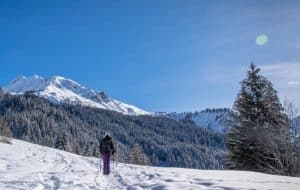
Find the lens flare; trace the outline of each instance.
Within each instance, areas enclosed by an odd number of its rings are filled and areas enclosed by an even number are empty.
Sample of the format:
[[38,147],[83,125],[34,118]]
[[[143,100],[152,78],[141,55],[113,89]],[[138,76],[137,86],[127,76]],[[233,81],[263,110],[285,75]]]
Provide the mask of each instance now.
[[256,39],[256,44],[259,46],[265,45],[268,41],[268,36],[265,34],[261,34],[257,36]]

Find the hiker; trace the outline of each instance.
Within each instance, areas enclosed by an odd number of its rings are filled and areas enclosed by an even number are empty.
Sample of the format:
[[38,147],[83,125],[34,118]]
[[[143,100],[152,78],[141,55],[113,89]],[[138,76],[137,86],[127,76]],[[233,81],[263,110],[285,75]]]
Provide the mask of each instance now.
[[103,161],[103,173],[104,175],[108,175],[110,172],[110,158],[115,152],[114,146],[112,142],[112,136],[111,138],[110,134],[106,134],[102,140],[100,142],[100,151]]

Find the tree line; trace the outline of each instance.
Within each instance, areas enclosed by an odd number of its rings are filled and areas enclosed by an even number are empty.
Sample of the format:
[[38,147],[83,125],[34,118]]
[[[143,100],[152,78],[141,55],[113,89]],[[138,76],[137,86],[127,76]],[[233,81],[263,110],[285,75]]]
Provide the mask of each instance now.
[[141,148],[142,152],[146,155],[148,165],[211,169],[218,169],[223,168],[224,164],[225,146],[224,135],[215,133],[199,127],[191,123],[186,123],[163,117],[141,116],[128,116],[117,112],[106,110],[75,105],[61,104],[54,104],[43,98],[34,95],[34,92],[28,92],[22,95],[13,95],[1,92],[0,94],[0,118],[4,121],[11,132],[13,137],[42,145],[56,148],[82,155],[99,157],[99,142],[106,132],[110,133],[119,145],[119,161],[126,162],[132,162],[131,148],[137,143]]

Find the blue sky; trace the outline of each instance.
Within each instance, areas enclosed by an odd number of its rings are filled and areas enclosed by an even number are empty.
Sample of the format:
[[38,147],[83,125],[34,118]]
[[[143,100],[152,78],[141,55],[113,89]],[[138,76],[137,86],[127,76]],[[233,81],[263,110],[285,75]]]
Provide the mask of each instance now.
[[[43,76],[61,75],[74,80],[88,87],[107,92],[111,97],[137,106],[149,111],[188,111],[199,110],[209,107],[231,107],[240,87],[239,83],[244,77],[248,66],[251,60],[263,68],[263,73],[272,81],[279,92],[281,98],[287,97],[292,99],[299,104],[300,90],[300,31],[300,1],[253,0],[245,1],[156,0],[123,0],[113,1],[91,0],[87,1],[55,0],[47,1],[33,0],[0,0],[0,85],[4,86],[19,75],[29,76],[35,74]],[[257,35],[265,34],[269,40],[263,45],[256,45]]]

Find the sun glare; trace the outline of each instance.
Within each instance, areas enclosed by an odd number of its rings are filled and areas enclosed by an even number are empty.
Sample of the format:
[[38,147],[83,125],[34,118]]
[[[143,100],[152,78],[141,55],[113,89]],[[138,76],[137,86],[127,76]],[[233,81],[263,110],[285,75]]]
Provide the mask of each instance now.
[[265,45],[268,41],[268,36],[265,34],[261,34],[257,36],[256,39],[256,44],[259,46]]

